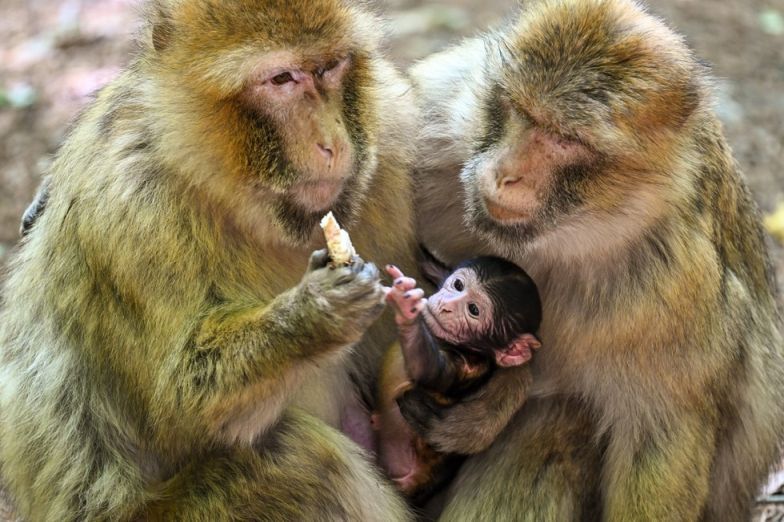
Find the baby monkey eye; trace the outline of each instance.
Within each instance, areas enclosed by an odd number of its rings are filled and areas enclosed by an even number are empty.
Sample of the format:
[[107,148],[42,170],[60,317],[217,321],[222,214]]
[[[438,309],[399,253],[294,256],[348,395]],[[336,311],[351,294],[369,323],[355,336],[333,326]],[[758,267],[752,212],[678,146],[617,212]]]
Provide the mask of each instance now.
[[464,289],[464,285],[461,279],[456,279],[454,282],[454,288],[458,291],[463,291]]
[[474,303],[470,303],[468,306],[469,313],[474,317],[479,317],[480,313],[480,310],[478,306]]
[[276,85],[282,85],[286,83],[293,82],[294,80],[293,75],[289,72],[284,72],[274,76],[271,80],[271,82]]

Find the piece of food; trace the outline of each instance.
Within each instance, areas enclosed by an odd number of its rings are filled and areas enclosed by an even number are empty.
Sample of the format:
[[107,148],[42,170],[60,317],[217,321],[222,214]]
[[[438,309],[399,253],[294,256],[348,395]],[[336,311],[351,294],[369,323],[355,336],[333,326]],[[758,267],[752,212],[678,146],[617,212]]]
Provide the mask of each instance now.
[[331,211],[321,220],[321,226],[324,231],[325,236],[329,253],[333,266],[344,266],[350,264],[356,252],[346,231],[341,229],[337,221]]

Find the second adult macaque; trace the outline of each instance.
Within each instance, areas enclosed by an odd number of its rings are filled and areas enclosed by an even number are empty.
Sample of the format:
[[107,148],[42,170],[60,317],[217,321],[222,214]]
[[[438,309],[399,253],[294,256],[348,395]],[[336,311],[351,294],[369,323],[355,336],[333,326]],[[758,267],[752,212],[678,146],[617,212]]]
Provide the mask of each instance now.
[[676,34],[637,2],[626,0],[534,0],[521,3],[519,15],[509,25],[423,61],[412,70],[416,93],[427,116],[418,140],[416,203],[421,243],[447,264],[481,254],[499,255],[527,269],[542,294],[543,320],[539,333],[548,353],[530,363],[534,385],[527,387],[512,382],[515,372],[498,372],[474,395],[443,409],[414,388],[399,400],[403,414],[434,447],[447,452],[471,453],[445,495],[441,520],[634,521],[749,521],[754,497],[771,466],[781,461],[784,403],[775,391],[784,388],[784,346],[774,278],[757,207],[716,118],[710,72]]
[[400,349],[394,347],[387,356],[380,385],[379,411],[373,416],[373,423],[378,433],[378,450],[381,464],[401,491],[420,502],[438,488],[449,475],[454,459],[445,454],[437,452],[412,430],[400,413],[396,400],[405,391],[415,386],[426,391],[443,407],[455,404],[481,387],[496,369],[521,366],[531,359],[532,351],[542,346],[535,334],[541,320],[541,304],[535,284],[523,270],[510,262],[496,257],[481,257],[461,263],[443,282],[438,292],[427,299],[414,279],[405,276],[397,267],[387,266],[387,272],[395,279],[387,294],[387,301],[393,306],[399,331]]
[[356,1],[339,0],[149,0],[137,54],[126,70],[97,94],[63,142],[23,223],[25,236],[10,261],[0,294],[0,480],[14,499],[21,519],[38,522],[110,521],[338,520],[409,521],[409,508],[350,439],[372,438],[368,405],[382,358],[397,334],[391,313],[381,320],[385,297],[377,269],[358,260],[333,269],[325,253],[310,254],[324,242],[318,222],[329,210],[351,234],[357,252],[370,259],[396,259],[407,270],[415,270],[409,171],[416,114],[408,84],[382,55],[380,21]]

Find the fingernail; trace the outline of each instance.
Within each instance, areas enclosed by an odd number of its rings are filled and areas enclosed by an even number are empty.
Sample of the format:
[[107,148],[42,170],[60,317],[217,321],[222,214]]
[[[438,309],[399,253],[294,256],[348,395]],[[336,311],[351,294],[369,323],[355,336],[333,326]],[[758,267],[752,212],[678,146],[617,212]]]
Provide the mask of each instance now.
[[403,295],[406,299],[410,298],[410,294],[411,293],[407,292]]
[[395,280],[395,284],[398,285],[402,284],[402,278],[398,278],[400,279]]

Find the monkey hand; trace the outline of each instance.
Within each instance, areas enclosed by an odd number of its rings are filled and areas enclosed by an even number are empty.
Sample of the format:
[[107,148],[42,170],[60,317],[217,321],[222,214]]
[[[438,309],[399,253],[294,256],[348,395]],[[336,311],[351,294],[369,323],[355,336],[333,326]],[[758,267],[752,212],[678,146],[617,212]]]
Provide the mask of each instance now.
[[357,256],[348,267],[328,268],[329,255],[327,250],[318,250],[311,255],[308,269],[299,287],[302,307],[310,308],[318,317],[314,317],[332,341],[341,344],[351,344],[358,341],[373,322],[380,316],[384,308],[384,291],[380,281],[379,271],[374,264],[365,262]]
[[410,426],[434,448],[440,452],[468,455],[478,453],[488,448],[527,399],[531,378],[530,370],[524,366],[497,370],[491,379],[478,390],[453,405],[445,406],[438,403],[430,393],[423,389],[415,387],[396,399],[401,413]]
[[400,269],[393,265],[386,265],[386,271],[393,279],[393,283],[391,287],[383,287],[386,294],[386,300],[393,308],[395,312],[395,319],[398,326],[408,326],[413,324],[426,305],[427,301],[424,297],[424,290],[416,287],[416,281],[412,278],[406,277]]

